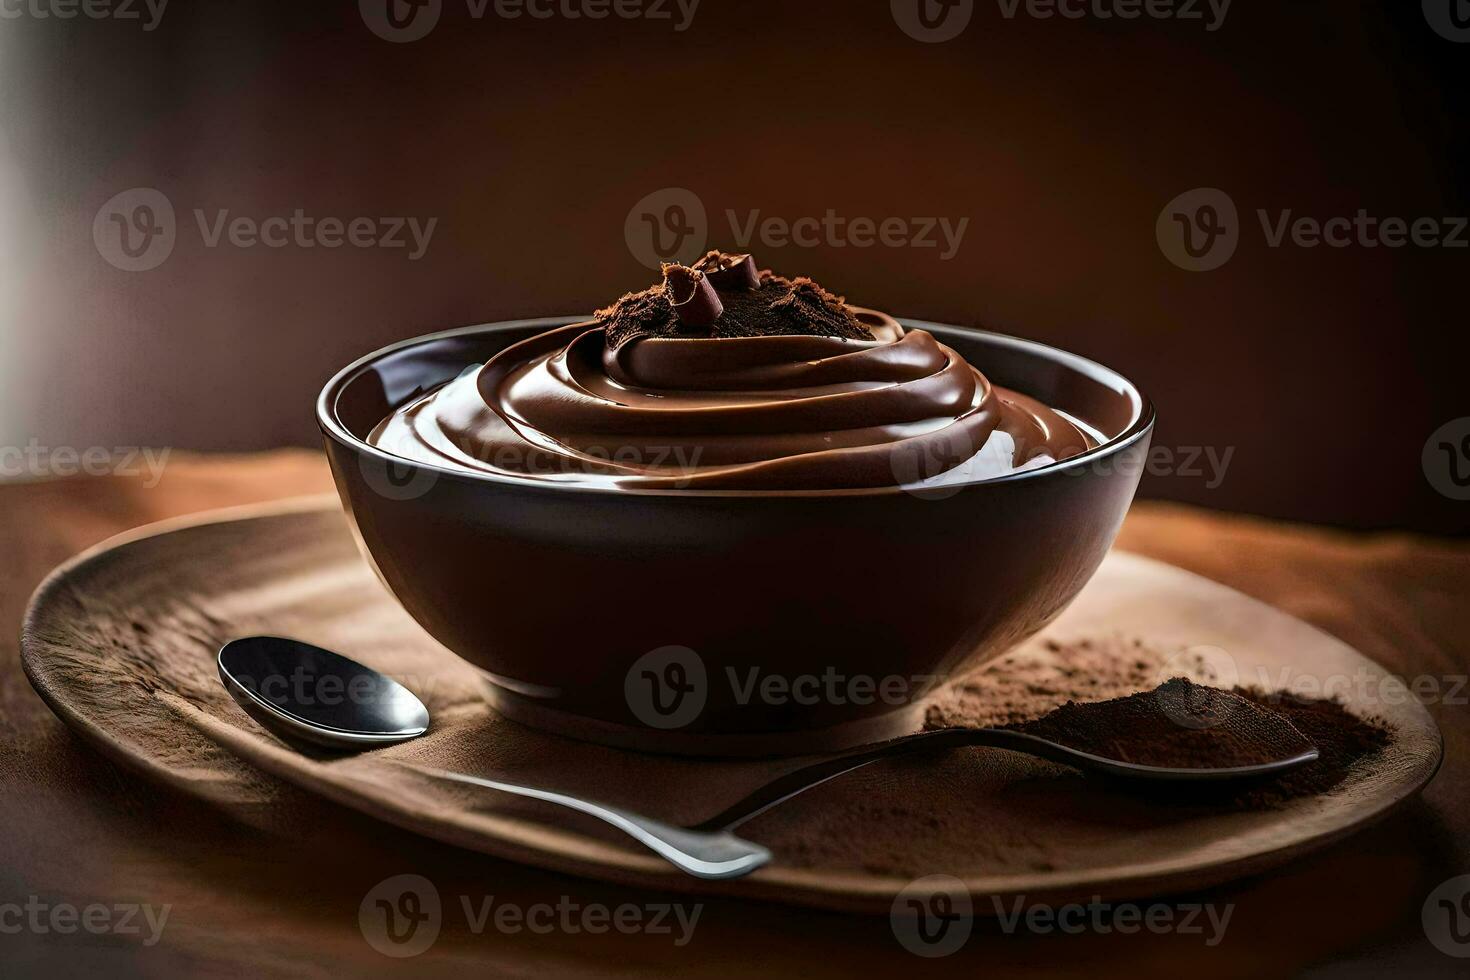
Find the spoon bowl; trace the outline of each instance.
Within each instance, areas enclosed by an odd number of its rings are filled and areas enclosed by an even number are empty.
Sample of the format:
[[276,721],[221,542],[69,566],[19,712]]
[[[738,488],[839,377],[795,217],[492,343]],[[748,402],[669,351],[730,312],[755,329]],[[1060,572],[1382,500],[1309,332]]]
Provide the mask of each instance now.
[[343,656],[298,640],[273,636],[253,636],[229,641],[219,651],[217,664],[221,680],[235,701],[259,724],[288,741],[307,742],[319,748],[350,751],[393,744],[423,735],[429,727],[429,712],[416,695],[391,678]]

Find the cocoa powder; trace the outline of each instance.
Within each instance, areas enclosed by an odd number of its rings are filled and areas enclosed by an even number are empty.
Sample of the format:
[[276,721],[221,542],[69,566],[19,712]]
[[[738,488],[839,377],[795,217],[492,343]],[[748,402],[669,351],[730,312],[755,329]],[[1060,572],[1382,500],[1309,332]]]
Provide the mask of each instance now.
[[[1212,764],[1249,764],[1251,745],[1229,726],[1204,726],[1195,730],[1173,723],[1165,706],[1184,719],[1194,710],[1202,721],[1225,709],[1260,720],[1257,710],[1271,713],[1318,749],[1318,760],[1276,777],[1217,786],[1137,788],[1135,792],[1152,803],[1232,809],[1274,809],[1303,796],[1325,793],[1345,780],[1356,765],[1389,745],[1393,733],[1380,719],[1357,717],[1339,702],[1236,687],[1231,691],[1187,681],[1152,689],[1166,655],[1138,638],[1114,635],[1068,641],[1047,640],[1008,655],[942,694],[927,714],[927,727],[974,726],[1014,727],[1047,737],[1065,733],[1075,748],[1149,764],[1199,765],[1201,759],[1213,759]],[[1102,707],[1112,701],[1117,712],[1110,727],[1102,715],[1086,716],[1085,709]],[[1208,662],[1177,664],[1195,676],[1210,679]],[[1278,737],[1288,734],[1271,723]]]
[[1101,702],[1070,701],[1036,720],[1008,727],[1098,756],[1144,765],[1175,768],[1227,768],[1258,765],[1298,755],[1310,748],[1310,740],[1282,715],[1238,694],[1197,684],[1178,676],[1152,690]]
[[1275,807],[1297,797],[1326,792],[1344,780],[1354,765],[1387,747],[1392,737],[1391,730],[1380,720],[1359,718],[1335,700],[1302,698],[1287,694],[1237,688],[1237,694],[1281,714],[1317,747],[1320,756],[1316,762],[1293,770],[1273,779],[1241,789],[1232,799],[1234,805],[1257,809]]
[[[752,289],[725,284],[717,286],[722,309],[717,318],[700,329],[700,335],[716,338],[741,338],[781,335],[825,336],[847,340],[874,340],[872,332],[854,316],[843,297],[832,294],[809,278],[786,279],[767,270],[760,272]],[[604,326],[608,348],[615,349],[636,338],[662,338],[687,336],[689,331],[682,328],[665,286],[661,283],[643,291],[627,294],[608,308],[597,311],[596,318]],[[723,253],[711,252],[699,263],[703,267],[729,257]]]

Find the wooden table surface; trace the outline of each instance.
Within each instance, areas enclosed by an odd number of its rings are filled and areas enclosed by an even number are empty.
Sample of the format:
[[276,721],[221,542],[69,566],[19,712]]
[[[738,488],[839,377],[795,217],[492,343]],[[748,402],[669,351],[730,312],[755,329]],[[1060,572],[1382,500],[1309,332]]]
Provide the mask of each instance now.
[[[0,735],[0,976],[424,976],[785,975],[826,976],[918,970],[940,975],[1054,975],[1071,972],[1170,977],[1286,976],[1329,964],[1351,974],[1462,975],[1464,964],[1431,945],[1420,922],[1425,900],[1442,881],[1470,872],[1470,688],[1470,544],[1395,534],[1350,534],[1146,503],[1134,507],[1119,544],[1224,582],[1333,633],[1435,697],[1429,705],[1445,735],[1446,762],[1423,796],[1375,826],[1323,852],[1256,879],[1167,902],[1232,907],[1222,941],[1197,933],[1039,932],[982,921],[961,951],[940,959],[918,959],[898,945],[886,921],[747,903],[705,901],[689,942],[667,933],[478,927],[485,905],[583,910],[690,901],[523,868],[412,837],[311,797],[292,801],[300,835],[285,838],[228,819],[207,804],[149,785],[80,742],[47,710],[20,672],[16,639],[27,596],[49,569],[70,555],[123,529],[193,511],[328,490],[331,483],[320,455],[288,451],[251,457],[171,457],[157,487],[133,477],[87,477],[0,487]],[[429,950],[410,959],[391,959],[372,948],[359,925],[359,907],[374,885],[396,874],[419,874],[433,883],[444,903],[443,928]],[[137,906],[168,916],[156,931]]]

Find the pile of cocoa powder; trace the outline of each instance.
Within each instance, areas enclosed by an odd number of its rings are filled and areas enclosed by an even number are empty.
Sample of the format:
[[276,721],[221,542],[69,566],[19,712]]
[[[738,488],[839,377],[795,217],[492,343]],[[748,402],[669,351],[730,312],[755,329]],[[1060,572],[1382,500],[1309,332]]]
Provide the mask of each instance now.
[[1343,781],[1355,764],[1386,747],[1392,734],[1379,719],[1357,717],[1339,702],[1240,688],[1225,690],[1176,677],[1152,687],[1161,657],[1138,640],[1115,638],[1105,641],[1083,640],[1073,644],[1048,643],[1029,655],[1014,655],[984,671],[929,711],[928,726],[991,725],[1014,728],[1101,756],[1148,765],[1212,768],[1251,765],[1293,755],[1313,744],[1320,758],[1279,776],[1235,784],[1170,791],[1180,802],[1215,804],[1248,809],[1273,808],[1300,796],[1325,792]]
[[[823,336],[851,340],[874,340],[872,332],[854,316],[844,297],[833,294],[809,278],[788,279],[766,270],[760,272],[755,289],[718,289],[723,311],[713,322],[699,329],[699,335],[714,338],[741,338],[783,335]],[[660,283],[647,289],[622,296],[613,306],[597,311],[597,319],[604,325],[608,348],[615,349],[637,338],[666,338],[687,335],[689,331],[680,324],[666,287]],[[702,262],[730,258],[718,251],[709,253]]]

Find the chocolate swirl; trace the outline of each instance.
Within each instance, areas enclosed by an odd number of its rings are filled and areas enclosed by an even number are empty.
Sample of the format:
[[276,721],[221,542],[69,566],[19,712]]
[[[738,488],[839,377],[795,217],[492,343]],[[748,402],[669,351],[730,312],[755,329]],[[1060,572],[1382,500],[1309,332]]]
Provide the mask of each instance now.
[[[396,455],[453,468],[621,488],[753,490],[832,490],[985,479],[1062,460],[1095,444],[1076,423],[1032,398],[991,385],[982,374],[925,330],[906,329],[881,312],[841,307],[869,338],[783,333],[736,336],[641,335],[610,343],[607,318],[557,328],[514,345],[486,363],[395,412],[375,429],[369,441]],[[763,272],[762,283],[793,285]]]

